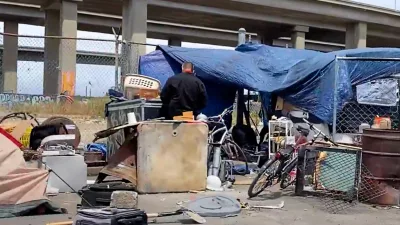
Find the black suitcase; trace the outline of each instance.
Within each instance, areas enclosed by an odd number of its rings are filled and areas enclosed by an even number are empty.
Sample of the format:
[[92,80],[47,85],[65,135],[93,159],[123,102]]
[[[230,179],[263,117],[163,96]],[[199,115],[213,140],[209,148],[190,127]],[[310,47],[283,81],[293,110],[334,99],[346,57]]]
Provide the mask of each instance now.
[[77,214],[75,218],[73,225],[148,225],[147,219],[148,220],[147,214],[143,211],[135,209],[108,209],[102,208],[104,209],[84,209],[78,210]]
[[88,185],[82,188],[79,192],[82,198],[81,207],[85,208],[90,207],[105,207],[110,206],[112,192],[117,191],[134,191],[136,190],[133,184],[120,181],[118,182],[107,182],[95,184]]

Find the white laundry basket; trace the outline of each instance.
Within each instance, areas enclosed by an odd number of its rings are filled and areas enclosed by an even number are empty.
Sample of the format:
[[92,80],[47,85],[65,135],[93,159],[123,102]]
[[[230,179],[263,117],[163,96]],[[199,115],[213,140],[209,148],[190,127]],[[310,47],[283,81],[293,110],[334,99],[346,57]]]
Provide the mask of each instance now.
[[125,77],[124,84],[125,95],[127,99],[143,98],[147,99],[158,98],[161,87],[161,84],[159,80],[147,76],[136,74],[130,74]]

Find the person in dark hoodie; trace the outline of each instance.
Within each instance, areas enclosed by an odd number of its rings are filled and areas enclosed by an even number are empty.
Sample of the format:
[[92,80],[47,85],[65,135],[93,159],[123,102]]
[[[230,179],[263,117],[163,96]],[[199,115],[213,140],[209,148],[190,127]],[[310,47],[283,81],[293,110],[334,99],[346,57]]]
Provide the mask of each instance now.
[[183,112],[193,112],[195,117],[202,112],[199,112],[206,106],[207,102],[207,95],[205,87],[203,83],[200,79],[195,76],[194,71],[194,65],[189,62],[185,62],[182,66],[182,73],[176,75],[169,78],[164,86],[160,95],[162,102],[161,117],[165,117],[165,119],[170,120],[177,116],[182,116]]

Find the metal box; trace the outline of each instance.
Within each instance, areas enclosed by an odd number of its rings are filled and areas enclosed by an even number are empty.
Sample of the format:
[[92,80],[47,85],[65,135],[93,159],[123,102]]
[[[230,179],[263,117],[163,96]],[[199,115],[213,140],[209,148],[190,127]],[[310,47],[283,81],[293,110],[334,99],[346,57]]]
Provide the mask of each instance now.
[[[87,166],[84,161],[84,157],[80,155],[73,155],[65,156],[60,155],[56,156],[46,156],[42,158],[42,162],[46,164],[46,168],[51,168],[58,176],[57,177],[54,173],[50,173],[48,181],[48,185],[59,190],[60,193],[71,192],[77,191],[87,184]],[[59,175],[64,181],[63,181],[58,177]],[[70,189],[71,186],[74,190]]]
[[[161,99],[148,100],[142,99],[136,99],[122,102],[108,104],[107,108],[108,112],[107,121],[107,128],[113,127],[127,123],[127,114],[131,112],[135,112],[136,117],[137,121],[142,121],[159,117],[159,111],[162,105]],[[124,141],[124,134],[122,130],[117,133],[108,137],[107,142],[107,158],[111,156],[119,147]]]
[[206,189],[207,169],[207,145],[208,125],[201,123],[167,122],[152,122],[138,125],[138,132],[137,169],[137,190],[141,193],[187,192],[193,190],[201,191]]

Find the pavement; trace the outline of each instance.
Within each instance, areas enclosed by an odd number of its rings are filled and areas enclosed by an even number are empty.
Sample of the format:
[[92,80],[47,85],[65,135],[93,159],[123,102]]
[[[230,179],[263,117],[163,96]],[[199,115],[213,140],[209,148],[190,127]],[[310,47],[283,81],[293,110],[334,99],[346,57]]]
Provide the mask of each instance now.
[[[326,207],[318,197],[301,197],[293,196],[293,190],[288,189],[284,191],[274,190],[263,193],[257,198],[250,200],[247,199],[247,190],[248,186],[234,186],[234,191],[220,192],[208,192],[196,194],[190,193],[164,194],[139,195],[139,208],[149,212],[155,212],[172,211],[178,209],[177,203],[193,200],[200,197],[214,195],[226,195],[241,199],[241,201],[246,202],[253,206],[268,205],[277,205],[283,201],[285,206],[281,209],[242,210],[241,214],[234,217],[222,218],[207,218],[207,224],[220,225],[264,224],[273,225],[309,225],[313,224],[326,225],[390,225],[399,224],[400,218],[400,209],[389,208],[385,209],[359,204],[343,210],[338,214],[332,214],[326,211]],[[0,220],[0,225],[43,225],[52,222],[59,222],[73,220],[76,210],[76,204],[81,201],[76,194],[69,193],[51,197],[52,201],[67,209],[70,214],[60,215],[51,215],[15,218],[3,219]],[[174,216],[166,218],[158,218],[153,224],[169,225],[180,224],[194,224],[182,216]]]

